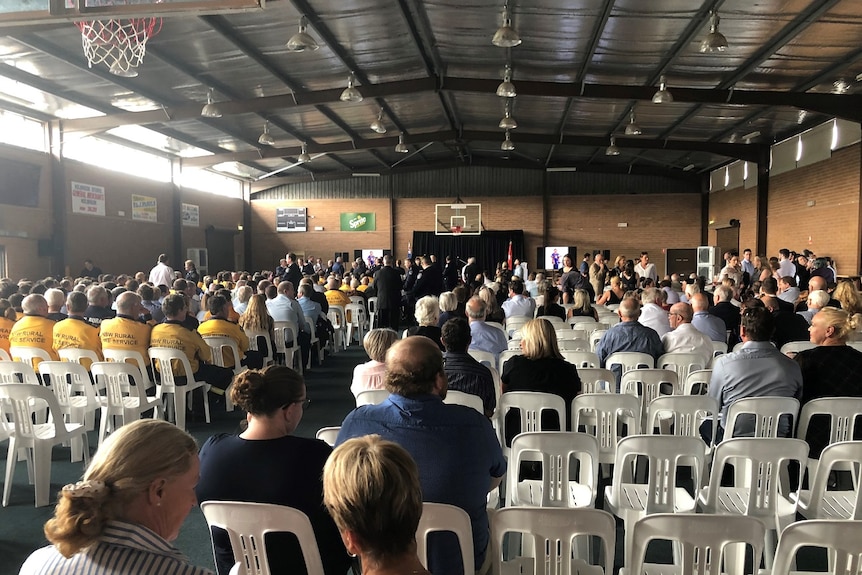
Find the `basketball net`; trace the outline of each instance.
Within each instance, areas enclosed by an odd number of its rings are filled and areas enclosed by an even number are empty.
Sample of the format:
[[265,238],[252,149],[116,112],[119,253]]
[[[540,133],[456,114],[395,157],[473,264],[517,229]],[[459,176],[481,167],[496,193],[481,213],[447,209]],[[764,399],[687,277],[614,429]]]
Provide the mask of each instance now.
[[451,231],[453,235],[460,235],[462,231],[462,226],[456,225],[452,226],[451,227]]
[[76,26],[81,30],[83,50],[90,68],[95,64],[105,64],[112,74],[125,77],[134,77],[138,75],[137,68],[142,62],[146,52],[146,42],[161,31],[162,18],[148,17],[104,20],[84,21],[76,22]]

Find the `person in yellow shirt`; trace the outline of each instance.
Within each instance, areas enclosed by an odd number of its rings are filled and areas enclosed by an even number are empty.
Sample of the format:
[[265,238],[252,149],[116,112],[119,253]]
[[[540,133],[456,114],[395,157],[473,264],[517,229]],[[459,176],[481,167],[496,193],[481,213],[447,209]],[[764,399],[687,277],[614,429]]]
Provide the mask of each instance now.
[[128,291],[119,295],[116,301],[117,307],[117,317],[102,321],[100,335],[102,348],[107,349],[137,351],[142,357],[147,362],[152,327],[140,319],[147,311],[142,304],[142,299],[137,293]]
[[328,290],[324,293],[329,305],[334,305],[345,306],[351,303],[349,296],[345,292],[340,290],[341,282],[338,278],[331,278],[327,285]]
[[[99,335],[99,327],[92,325],[85,319],[84,314],[88,307],[88,298],[84,293],[72,291],[67,297],[66,303],[68,318],[53,324],[53,348],[58,351],[61,349],[74,348],[88,350],[95,352],[99,360],[102,361],[101,346]],[[81,363],[88,369],[91,362],[88,360]]]
[[[224,337],[232,339],[237,345],[240,356],[241,365],[255,369],[263,368],[263,353],[249,350],[249,340],[242,328],[227,319],[230,305],[226,298],[221,295],[216,295],[209,298],[207,302],[208,309],[211,319],[206,320],[199,326],[198,331],[205,341],[207,337]],[[233,354],[224,353],[224,365],[231,368],[235,367]]]
[[11,330],[16,320],[17,315],[8,300],[4,299],[0,299],[0,348],[8,353],[10,345],[9,336]]
[[[182,323],[187,314],[187,306],[185,296],[178,294],[169,294],[161,305],[166,318],[165,322],[157,325],[152,329],[150,347],[166,347],[176,349],[184,353],[188,358],[195,380],[208,382],[212,387],[211,391],[217,394],[223,394],[233,378],[233,370],[213,365],[211,351],[198,332],[184,327]],[[174,375],[185,378],[187,374],[179,372],[175,367]],[[179,380],[177,385],[182,385],[185,381]]]
[[54,322],[47,318],[48,310],[47,302],[41,294],[29,294],[22,302],[23,317],[17,321],[10,331],[9,338],[10,346],[16,346],[35,347],[46,351],[53,361],[58,361],[59,357],[53,346],[53,330]]

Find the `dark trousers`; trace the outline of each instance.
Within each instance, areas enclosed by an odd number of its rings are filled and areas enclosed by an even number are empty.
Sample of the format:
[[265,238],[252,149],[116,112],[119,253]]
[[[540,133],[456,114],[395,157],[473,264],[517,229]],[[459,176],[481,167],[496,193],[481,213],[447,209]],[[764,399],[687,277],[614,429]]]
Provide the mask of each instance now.
[[399,327],[400,313],[400,307],[392,307],[390,308],[382,308],[378,309],[376,317],[377,319],[377,327],[382,328],[390,328],[397,331]]

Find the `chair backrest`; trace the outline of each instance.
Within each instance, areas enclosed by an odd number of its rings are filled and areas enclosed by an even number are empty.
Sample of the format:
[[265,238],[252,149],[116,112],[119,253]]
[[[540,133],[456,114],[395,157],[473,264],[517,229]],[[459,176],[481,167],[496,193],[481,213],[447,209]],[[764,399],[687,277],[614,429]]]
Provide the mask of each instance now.
[[830,427],[829,444],[845,441],[854,440],[856,418],[862,415],[862,398],[856,397],[830,397],[828,398],[820,398],[812,400],[803,405],[800,413],[797,437],[805,441],[812,417],[816,415],[823,416],[828,415],[830,419]]
[[542,319],[546,320],[551,323],[553,327],[564,326],[565,324],[564,320],[558,316],[550,315],[544,315],[540,316],[537,316],[536,319]]
[[495,367],[496,365],[497,359],[494,354],[486,351],[475,349],[468,349],[468,354],[472,357],[477,361],[483,364],[487,367]]
[[374,314],[377,312],[378,302],[378,296],[372,296],[367,299],[367,303],[368,309],[369,314]]
[[324,575],[323,567],[317,542],[309,518],[302,512],[290,507],[261,503],[214,501],[208,501],[201,504],[201,509],[209,526],[224,529],[228,533],[235,560],[243,564],[246,575],[271,575],[271,571],[266,554],[265,537],[267,533],[280,532],[289,532],[294,534],[299,542],[308,575]]
[[329,445],[334,446],[337,439],[338,434],[340,430],[340,426],[321,427],[316,433],[315,438],[323,441]]
[[566,361],[573,364],[578,368],[597,368],[601,367],[599,357],[594,353],[590,351],[581,351],[561,350],[560,352]]
[[516,355],[523,355],[523,351],[519,348],[520,349],[511,349],[503,351],[499,354],[498,365],[497,365],[499,373],[502,373],[504,364],[512,357]]
[[[661,396],[654,399],[649,403],[644,428],[647,433],[663,433],[667,430],[678,436],[701,437],[699,429],[703,421],[707,420],[711,421],[712,433],[711,437],[715,437],[718,415],[720,407],[716,399],[705,395],[673,395],[671,396]],[[661,422],[666,419],[666,423]]]
[[707,393],[712,373],[712,369],[703,369],[690,372],[686,378],[680,381],[680,387],[679,391],[684,395],[704,395]]
[[363,309],[365,306],[365,299],[361,296],[353,295],[355,296],[349,296],[349,298],[352,304],[358,304],[362,305]]
[[678,379],[675,371],[663,369],[635,369],[625,372],[622,376],[620,387],[620,393],[634,395],[641,398],[642,412],[645,416],[649,403],[654,399],[663,395],[673,395],[676,391],[678,384]]
[[148,351],[149,356],[153,364],[154,374],[157,366],[161,379],[162,385],[175,385],[175,370],[178,366],[182,368],[182,372],[190,383],[194,374],[187,356],[181,351],[173,348],[151,347]]
[[356,303],[347,304],[345,307],[345,312],[350,318],[350,324],[354,326],[361,326],[365,324],[366,309],[364,304],[356,302]]
[[65,348],[58,350],[58,354],[61,360],[71,362],[82,364],[82,360],[89,360],[83,365],[88,365],[93,362],[100,361],[98,354],[95,351],[91,350],[69,347],[71,348]]
[[[736,505],[746,515],[775,521],[779,483],[779,473],[788,461],[799,461],[799,469],[788,471],[798,480],[804,474],[808,451],[808,446],[803,440],[782,438],[737,438],[725,439],[716,446],[704,507],[712,510],[720,508],[719,499],[722,492],[721,482],[725,469],[728,465],[733,465],[736,472],[736,480],[735,485],[748,487],[747,493],[742,492]],[[748,465],[741,464],[747,460]]]
[[486,321],[485,323],[487,327],[492,327],[497,329],[504,333],[508,338],[508,333],[505,327],[501,323],[497,322]]
[[64,408],[70,406],[70,397],[77,391],[83,391],[89,407],[94,410],[98,405],[98,400],[87,370],[80,364],[67,361],[41,361],[38,368],[40,374],[49,376],[51,388],[57,398],[59,405]]
[[862,555],[862,521],[807,520],[794,523],[785,528],[781,533],[771,573],[775,575],[789,575],[796,570],[795,563],[796,554],[802,547],[816,547],[828,549],[828,574],[835,575],[854,575],[860,573],[860,555]]
[[621,437],[621,423],[627,423],[627,435],[640,433],[641,409],[640,401],[637,397],[626,394],[616,394],[596,393],[594,394],[582,394],[575,397],[571,405],[571,413],[572,429],[577,431],[582,426],[598,440],[600,463],[613,463],[618,442]]
[[8,352],[4,349],[0,348],[0,361],[11,361],[11,357]]
[[676,371],[679,382],[684,382],[690,372],[706,369],[710,366],[705,362],[703,354],[686,352],[672,352],[661,355],[656,362],[656,367],[663,369],[668,369]]
[[726,354],[728,350],[728,346],[726,342],[712,341],[713,353],[713,358]]
[[124,349],[103,349],[103,355],[106,361],[119,362],[131,362],[138,367],[142,374],[142,375],[147,376],[147,367],[148,363],[139,351]]
[[561,351],[574,351],[591,352],[590,346],[588,340],[581,338],[567,338],[565,339],[558,339],[558,346]]
[[590,344],[591,351],[596,352],[597,346],[600,341],[604,335],[608,331],[604,329],[596,329],[589,334],[588,337]]
[[508,456],[509,448],[505,440],[505,419],[508,412],[513,409],[519,409],[519,426],[518,433],[542,431],[542,412],[546,410],[555,411],[558,415],[560,425],[565,427],[566,417],[566,407],[565,402],[560,396],[548,393],[528,391],[515,391],[501,394],[495,414],[497,421],[497,430],[504,455]]
[[263,338],[266,343],[266,351],[267,355],[264,359],[264,366],[268,365],[272,363],[274,354],[273,345],[268,332],[264,331],[244,330],[249,340],[249,349],[255,351],[260,351],[260,347],[259,338]]
[[[583,506],[590,507],[594,505],[597,490],[599,461],[598,444],[595,437],[586,433],[545,431],[521,433],[514,438],[510,449],[509,468],[513,471],[507,474],[507,486],[506,490],[507,506],[530,505],[538,505],[542,507],[576,507],[575,502],[571,496],[570,482],[575,481],[589,490],[590,498]],[[524,502],[520,500],[518,487],[520,463],[526,460],[533,461],[539,459],[542,463],[541,496],[540,502]],[[578,473],[576,478],[571,478],[572,458],[578,462]]]
[[330,305],[327,315],[334,329],[346,329],[345,317],[346,317],[344,306],[336,305]]
[[[769,396],[765,397],[753,397],[740,399],[731,404],[728,409],[725,422],[725,437],[746,436],[769,438],[778,437],[780,423],[782,416],[790,416],[794,422],[798,419],[799,407],[799,401],[794,398]],[[740,435],[734,435],[737,421],[741,416],[745,416],[749,420],[754,418],[753,435],[748,435],[750,426],[745,422],[739,422],[744,424]]]
[[[14,428],[15,437],[19,447],[32,447],[33,443],[46,438],[44,434],[39,432],[34,422],[33,414],[47,407],[49,411],[48,421],[53,423],[53,437],[61,437],[66,435],[61,407],[54,393],[49,389],[43,386],[26,383],[6,383],[0,385],[0,400],[5,401],[4,411],[11,415]],[[6,456],[12,458],[17,457],[13,451]]]
[[555,330],[559,344],[560,343],[565,340],[581,338],[585,337],[583,330],[577,330],[567,327],[559,328],[558,326]]
[[125,362],[96,362],[91,365],[91,372],[97,384],[105,387],[105,395],[110,407],[123,407],[123,398],[126,394],[135,396],[142,400],[145,396],[145,385],[146,379],[136,365]]
[[611,354],[606,358],[605,367],[611,370],[615,364],[621,366],[621,372],[624,373],[633,369],[655,368],[655,359],[648,354],[639,352],[616,352]]
[[816,344],[812,343],[809,341],[793,341],[783,344],[780,348],[780,352],[783,354],[795,354],[799,352],[817,347]]
[[359,392],[356,396],[356,406],[359,407],[365,405],[374,405],[379,404],[386,400],[390,396],[390,392],[384,389],[367,389]]
[[[809,502],[806,517],[819,518],[821,513],[821,507],[826,507],[829,511],[830,518],[836,518],[854,520],[862,520],[862,507],[860,499],[860,480],[854,471],[852,482],[854,489],[846,491],[842,490],[839,497],[834,497],[827,503],[825,499],[830,481],[835,479],[829,476],[839,464],[848,463],[850,468],[862,461],[862,441],[844,441],[837,443],[833,443],[824,448],[821,454],[814,477],[811,481]],[[844,469],[848,467],[842,466],[838,469]]]
[[632,471],[638,458],[646,458],[648,462],[646,501],[642,501],[645,514],[660,513],[673,513],[675,509],[675,501],[677,470],[679,466],[690,466],[693,485],[699,486],[705,453],[703,441],[698,437],[659,435],[633,435],[621,439],[617,446],[611,492],[613,499],[622,498],[622,483],[639,483],[633,475]]
[[679,543],[675,548],[679,556],[673,572],[678,575],[721,575],[723,565],[722,556],[729,545],[736,544],[751,545],[753,553],[753,573],[757,573],[761,562],[765,533],[765,525],[754,518],[736,515],[713,515],[682,513],[660,513],[646,516],[634,524],[631,563],[628,567],[628,573],[638,575],[644,572],[644,563],[649,542],[657,540],[668,540]]
[[[571,326],[578,324],[594,324],[598,322],[593,317],[589,316],[573,316],[567,319],[567,323]],[[586,328],[586,326],[583,327]]]
[[[274,324],[274,334],[276,351],[283,354],[290,349],[298,349],[299,345],[297,337],[299,330],[296,321],[276,321]],[[287,342],[291,342],[290,346],[287,345]]]
[[312,345],[320,340],[317,335],[316,326],[315,322],[308,316],[304,316],[305,322],[308,328],[308,332],[310,336],[310,341]]
[[225,354],[231,354],[233,361],[233,368],[236,372],[241,369],[240,363],[242,358],[236,341],[229,337],[217,336],[205,336],[204,340],[210,348],[212,353],[213,364],[223,368],[230,362],[226,360]]
[[[492,559],[497,569],[491,569],[496,573],[528,573],[529,565],[533,566],[533,573],[542,573],[546,575],[569,575],[575,572],[572,568],[574,538],[581,536],[593,536],[601,539],[604,575],[612,575],[616,537],[616,526],[613,516],[602,510],[583,508],[555,508],[509,507],[496,511],[491,517],[491,545]],[[526,559],[516,558],[509,561],[503,561],[504,539],[508,533],[519,533],[533,544],[530,548],[535,549],[535,556]],[[507,570],[508,565],[513,565],[515,570]]]
[[461,405],[473,408],[480,413],[484,414],[484,408],[482,399],[478,396],[455,390],[448,389],[444,403],[451,404]]
[[49,361],[53,359],[48,352],[40,348],[25,346],[10,346],[9,354],[14,361],[18,361],[30,364],[33,369],[35,370],[39,361]]
[[582,389],[582,393],[612,393],[616,392],[616,379],[614,373],[608,369],[595,367],[597,368],[578,368],[578,374],[581,380]]
[[430,533],[437,532],[450,532],[455,534],[459,542],[463,564],[463,571],[465,575],[471,575],[475,573],[474,560],[474,552],[471,520],[466,511],[453,505],[438,503],[423,502],[423,510],[416,533],[417,554],[423,565],[428,566],[428,555],[427,538]]
[[0,363],[0,384],[13,383],[23,383],[39,385],[40,383],[35,371],[29,362],[15,361],[4,361]]

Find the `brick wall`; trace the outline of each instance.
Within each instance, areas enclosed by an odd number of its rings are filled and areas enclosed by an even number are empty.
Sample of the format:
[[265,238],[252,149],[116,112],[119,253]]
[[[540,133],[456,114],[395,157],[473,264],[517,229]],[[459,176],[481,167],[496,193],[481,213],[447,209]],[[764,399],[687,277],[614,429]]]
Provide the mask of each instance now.
[[[727,223],[732,219],[740,220],[739,233],[739,249],[751,248],[755,253],[757,252],[756,241],[757,229],[756,206],[757,191],[756,187],[747,189],[743,187],[719,191],[709,194],[708,221]],[[709,229],[707,239],[709,245],[717,245],[716,229]]]

